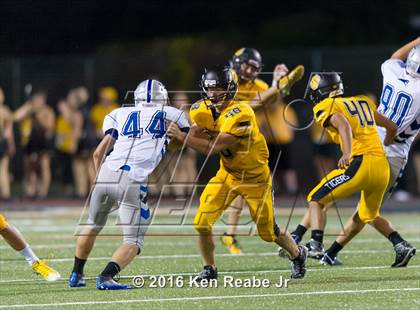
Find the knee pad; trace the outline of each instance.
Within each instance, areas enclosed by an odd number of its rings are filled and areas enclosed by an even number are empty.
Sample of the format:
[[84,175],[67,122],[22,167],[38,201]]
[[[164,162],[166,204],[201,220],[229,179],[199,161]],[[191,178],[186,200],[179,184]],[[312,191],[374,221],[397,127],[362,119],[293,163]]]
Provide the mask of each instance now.
[[5,230],[3,229],[7,228],[8,224],[4,216],[0,213],[0,231]]

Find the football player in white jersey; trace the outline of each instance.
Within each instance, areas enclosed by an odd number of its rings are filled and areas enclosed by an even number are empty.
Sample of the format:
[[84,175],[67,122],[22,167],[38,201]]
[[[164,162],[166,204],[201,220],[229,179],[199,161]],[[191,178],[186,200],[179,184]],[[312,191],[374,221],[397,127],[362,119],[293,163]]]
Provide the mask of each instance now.
[[119,222],[123,231],[123,242],[113,255],[111,259],[102,272],[96,279],[96,287],[101,290],[118,290],[131,288],[127,285],[121,284],[114,280],[115,276],[125,267],[141,252],[144,236],[151,218],[150,210],[147,205],[147,178],[159,163],[165,152],[169,139],[166,134],[166,130],[168,122],[176,122],[181,129],[188,130],[189,124],[183,111],[167,106],[168,100],[168,94],[163,84],[155,80],[146,80],[139,84],[134,93],[135,103],[134,107],[124,107],[114,110],[105,117],[103,127],[104,136],[94,152],[94,159],[95,167],[98,172],[96,182],[91,194],[89,204],[89,214],[87,224],[82,230],[77,240],[73,270],[69,280],[69,287],[81,287],[86,286],[86,282],[83,278],[84,266],[93,247],[96,237],[106,223],[109,213],[114,210],[113,205],[118,206]]
[[[386,61],[382,64],[383,88],[380,104],[378,108],[379,116],[386,118],[382,123],[391,120],[394,125],[395,138],[392,144],[385,143],[385,139],[387,130],[383,127],[377,127],[380,136],[385,149],[390,168],[390,178],[388,188],[388,198],[403,172],[411,145],[420,129],[420,37],[400,48]],[[396,255],[395,260],[391,267],[405,267],[416,252],[416,248],[403,239],[400,235],[386,218],[380,216],[374,220],[370,224],[383,235],[393,244]],[[322,245],[311,239],[307,246],[309,250],[309,257],[319,259],[323,265],[340,265],[342,264],[337,258],[337,254],[343,247],[335,241],[325,253]],[[299,243],[310,225],[308,212],[292,234],[294,240]],[[284,252],[280,249],[279,253],[282,257]]]

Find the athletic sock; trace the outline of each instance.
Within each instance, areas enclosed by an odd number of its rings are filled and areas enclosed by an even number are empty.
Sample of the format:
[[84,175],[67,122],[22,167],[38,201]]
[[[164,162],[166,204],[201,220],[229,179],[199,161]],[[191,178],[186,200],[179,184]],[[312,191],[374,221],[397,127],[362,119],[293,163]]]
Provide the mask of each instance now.
[[26,247],[20,251],[19,252],[23,255],[25,259],[31,267],[38,259],[38,258],[32,250],[30,246],[28,245],[26,245]]
[[307,229],[306,227],[300,224],[299,224],[296,228],[292,233],[293,237],[294,236],[296,237],[294,238],[297,243],[301,242],[303,235],[306,233]]
[[81,259],[75,256],[74,259],[74,260],[73,272],[77,272],[75,273],[82,275],[84,274],[84,266],[87,260],[85,259]]
[[324,232],[321,230],[312,230],[311,234],[311,238],[316,241],[322,243],[323,243],[323,238]]
[[110,261],[102,272],[101,275],[101,276],[106,277],[110,277],[112,278],[119,273],[121,269],[119,265],[117,263]]
[[343,246],[340,245],[340,244],[335,241],[334,242],[326,252],[330,258],[335,258],[339,252],[340,251],[342,250]]
[[404,240],[397,231],[393,231],[388,237],[388,238],[392,243],[394,246],[399,243],[403,242]]

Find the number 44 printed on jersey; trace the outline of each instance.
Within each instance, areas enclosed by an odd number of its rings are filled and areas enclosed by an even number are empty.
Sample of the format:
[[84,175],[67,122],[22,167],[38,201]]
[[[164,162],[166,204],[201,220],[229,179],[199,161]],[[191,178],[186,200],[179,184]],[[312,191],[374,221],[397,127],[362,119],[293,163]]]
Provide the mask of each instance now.
[[[131,138],[140,138],[143,134],[143,128],[141,123],[140,125],[140,115],[141,111],[135,111],[130,113],[122,129],[122,135]],[[165,114],[167,113],[163,111],[156,111],[150,121],[145,130],[146,130],[147,134],[153,135],[152,139],[158,139],[163,137],[166,131]]]

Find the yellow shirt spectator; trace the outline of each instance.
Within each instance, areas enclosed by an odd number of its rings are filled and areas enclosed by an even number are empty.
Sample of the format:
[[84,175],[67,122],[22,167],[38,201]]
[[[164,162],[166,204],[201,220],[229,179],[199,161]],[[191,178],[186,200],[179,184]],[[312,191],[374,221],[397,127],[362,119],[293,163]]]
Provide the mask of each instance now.
[[117,102],[118,94],[115,88],[111,87],[104,87],[99,90],[99,102],[93,106],[90,113],[90,117],[93,124],[98,135],[102,135],[102,127],[105,116],[115,109],[119,107],[119,105]]

